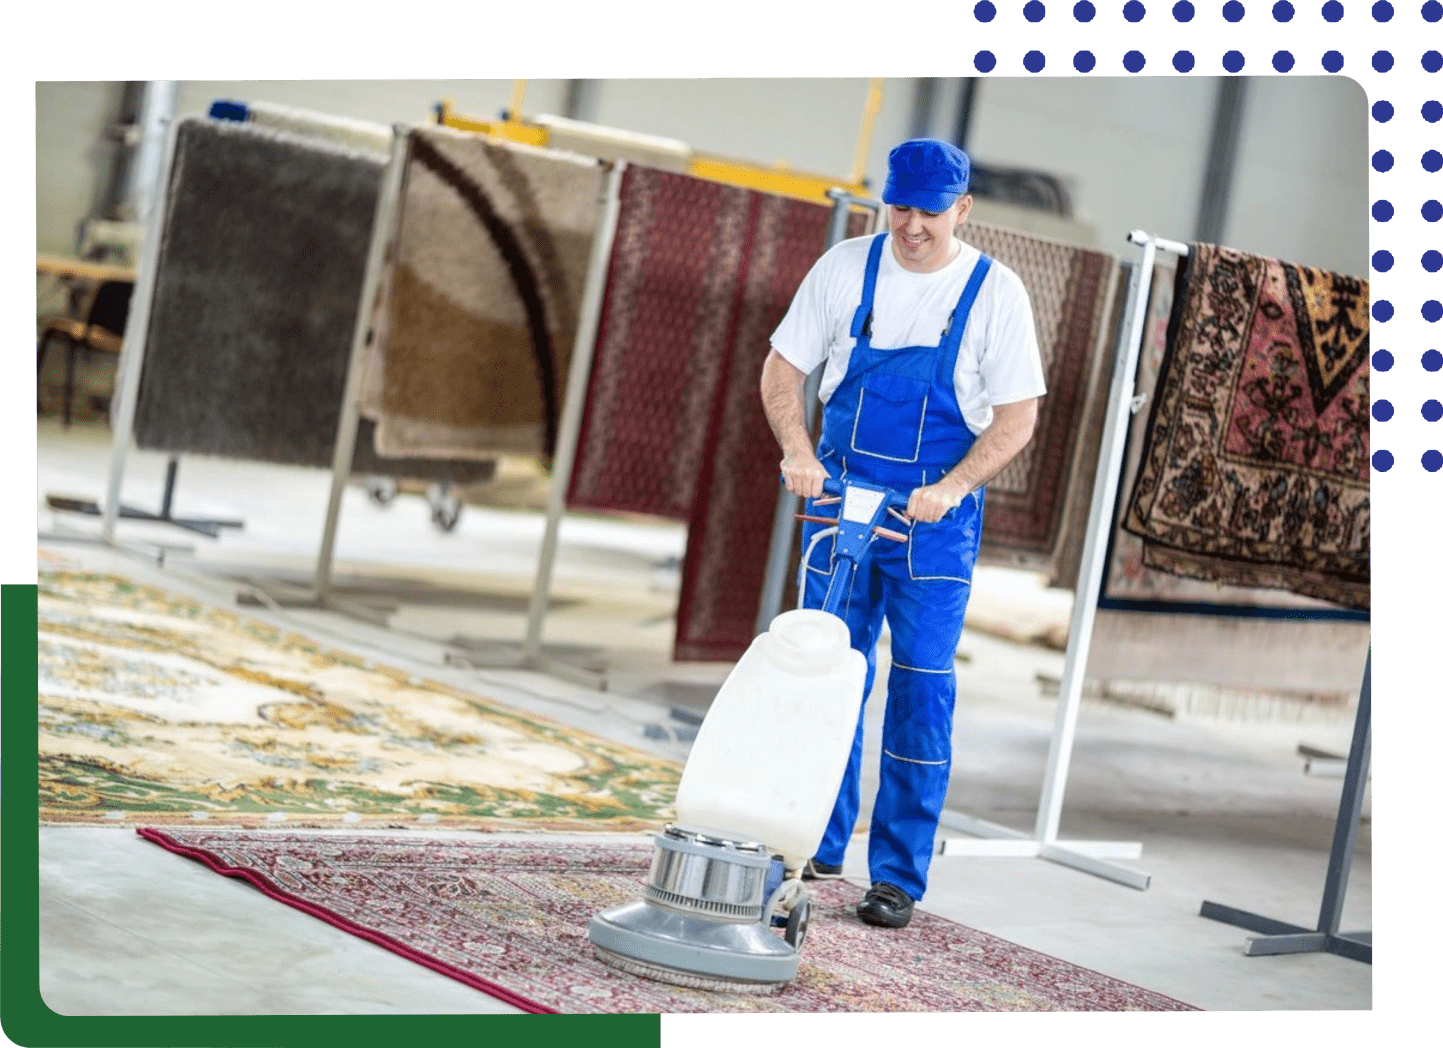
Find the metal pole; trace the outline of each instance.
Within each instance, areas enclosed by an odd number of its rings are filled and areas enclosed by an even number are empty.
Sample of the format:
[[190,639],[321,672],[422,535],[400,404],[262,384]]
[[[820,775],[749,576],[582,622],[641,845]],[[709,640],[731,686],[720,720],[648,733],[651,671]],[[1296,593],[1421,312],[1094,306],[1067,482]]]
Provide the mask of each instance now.
[[572,353],[565,400],[557,438],[556,457],[553,466],[546,521],[535,583],[529,606],[523,658],[529,664],[534,664],[539,656],[543,623],[548,607],[561,521],[575,459],[575,455],[590,377],[600,312],[608,275],[611,252],[619,214],[620,181],[626,165],[624,161],[614,161],[603,183],[600,214],[592,244]]
[[1240,77],[1224,77],[1220,79],[1196,225],[1196,240],[1209,243],[1220,243],[1226,225],[1247,87],[1247,79]]
[[1106,541],[1116,499],[1136,370],[1144,330],[1152,275],[1159,242],[1141,231],[1133,231],[1128,238],[1143,247],[1143,258],[1129,285],[1125,333],[1115,362],[1102,446],[1100,450],[1087,531],[1071,617],[1066,658],[1059,694],[1056,720],[1034,834],[1042,844],[1052,844],[1057,838],[1063,799],[1105,559]]
[[132,434],[146,343],[170,180],[180,123],[172,120],[169,125],[161,170],[153,186],[153,198],[149,208],[144,245],[123,339],[116,383],[117,403],[113,424],[111,462],[102,516],[101,539],[108,544],[113,543],[114,529],[120,506],[120,491],[128,447]]
[[1339,934],[1341,915],[1351,868],[1370,762],[1371,706],[1371,647],[1365,665],[1352,739],[1320,912],[1318,930],[1332,938]]
[[371,333],[374,302],[384,264],[400,193],[408,135],[406,125],[394,124],[390,155],[379,191],[348,365],[333,459],[332,479],[320,551],[317,564],[315,589],[317,598],[324,604],[329,594],[341,498],[349,478],[359,417],[359,399],[364,368],[365,349]]
[[[769,545],[769,550],[755,630],[756,634],[765,633],[780,610],[793,546],[798,499],[783,487],[778,496]],[[826,193],[834,202],[827,232],[826,250],[845,239],[848,219],[852,205],[861,205],[879,209],[880,201],[855,196],[839,188],[832,188]],[[806,379],[803,390],[804,421],[810,433],[814,425],[823,366],[815,369]]]

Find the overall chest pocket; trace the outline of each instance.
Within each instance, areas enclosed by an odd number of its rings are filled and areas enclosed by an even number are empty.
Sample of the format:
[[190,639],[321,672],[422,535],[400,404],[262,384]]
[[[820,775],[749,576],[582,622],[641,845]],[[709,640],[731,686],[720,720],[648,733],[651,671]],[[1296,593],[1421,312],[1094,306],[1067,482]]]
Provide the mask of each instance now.
[[873,372],[864,378],[859,393],[851,440],[852,450],[858,453],[899,462],[916,462],[919,456],[924,421],[931,384],[921,380],[883,372]]

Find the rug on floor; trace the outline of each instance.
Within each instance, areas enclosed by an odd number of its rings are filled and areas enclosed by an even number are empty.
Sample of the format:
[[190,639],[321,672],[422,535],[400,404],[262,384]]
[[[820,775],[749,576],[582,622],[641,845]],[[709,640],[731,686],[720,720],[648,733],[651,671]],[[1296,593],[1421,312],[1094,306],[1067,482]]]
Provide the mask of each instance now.
[[1190,577],[1253,586],[1280,587],[1354,608],[1368,608],[1370,571],[1368,284],[1359,279],[1206,244],[1195,244],[1179,269],[1177,301],[1125,527],[1145,540],[1144,561],[1151,567]]
[[489,138],[446,128],[415,128],[410,134],[393,249],[381,283],[376,332],[367,360],[363,410],[377,421],[378,449],[386,454],[449,458],[486,458],[495,453],[553,455],[605,176],[604,166],[594,159]]
[[[1307,618],[1310,613],[1335,615],[1342,610],[1335,604],[1283,590],[1230,585],[1221,582],[1185,577],[1149,567],[1144,561],[1144,540],[1121,527],[1120,520],[1130,501],[1134,480],[1139,470],[1149,413],[1144,409],[1130,417],[1099,607],[1118,610],[1162,611],[1184,607],[1193,614],[1212,607],[1222,614],[1228,608],[1259,608],[1285,610],[1289,617]],[[1155,264],[1135,380],[1134,395],[1145,397],[1149,406],[1157,393],[1157,382],[1167,344],[1167,331],[1174,304],[1176,265],[1170,259]]]
[[625,973],[597,959],[587,937],[587,921],[600,910],[638,898],[650,860],[649,845],[432,839],[268,831],[250,833],[138,829],[150,841],[250,884],[269,896],[527,1011],[573,1013],[1004,1011],[1191,1011],[1190,1005],[919,910],[906,930],[895,932],[868,928],[853,913],[862,890],[842,881],[811,886],[812,914],[798,977],[779,991],[761,996],[679,987]]
[[199,819],[225,825],[314,825],[514,827],[520,819],[529,827],[622,830],[649,827],[670,814],[679,766],[463,690],[319,644],[266,623],[113,575],[41,569],[38,590],[40,819],[50,823],[183,823]]

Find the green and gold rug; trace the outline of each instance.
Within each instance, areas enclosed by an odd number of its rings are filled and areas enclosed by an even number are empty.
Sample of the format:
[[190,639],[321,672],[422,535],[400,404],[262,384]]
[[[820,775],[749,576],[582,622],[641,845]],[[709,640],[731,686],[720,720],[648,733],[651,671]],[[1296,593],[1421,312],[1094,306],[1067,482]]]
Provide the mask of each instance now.
[[680,766],[433,680],[422,679],[252,619],[113,575],[43,570],[38,579],[40,821],[167,824],[206,820],[213,825],[400,826],[433,825],[489,829],[509,828],[628,831],[652,828],[670,816]]

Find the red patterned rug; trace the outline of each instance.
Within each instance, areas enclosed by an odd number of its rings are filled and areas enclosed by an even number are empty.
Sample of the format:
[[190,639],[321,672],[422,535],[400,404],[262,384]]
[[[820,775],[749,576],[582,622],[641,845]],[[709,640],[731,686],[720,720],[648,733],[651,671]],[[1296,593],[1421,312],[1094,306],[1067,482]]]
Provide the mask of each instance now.
[[[758,389],[770,338],[807,271],[825,249],[830,207],[635,165],[622,175],[621,205],[568,505],[572,508],[649,513],[690,523],[674,652],[679,660],[735,660],[751,642],[762,590],[771,524],[780,487],[776,467],[780,455],[762,411]],[[863,234],[871,216],[855,213],[847,235]]]
[[146,839],[253,885],[267,895],[529,1012],[598,1013],[641,1012],[883,1012],[1196,1010],[1179,1001],[1030,950],[919,910],[907,930],[896,934],[866,927],[852,913],[860,890],[841,881],[811,887],[813,912],[798,979],[771,995],[732,994],[673,986],[624,973],[596,959],[585,934],[588,921],[597,911],[638,897],[650,858],[649,846],[562,842],[499,842],[311,834],[140,829]]
[[978,221],[969,221],[960,228],[960,237],[1018,273],[1031,301],[1048,392],[1040,401],[1034,438],[988,485],[985,523],[979,555],[984,562],[1023,566],[1046,573],[1051,584],[1071,589],[1078,573],[1106,410],[1118,315],[1119,260],[1113,255]]
[[1144,539],[1145,564],[1188,577],[1239,585],[1282,588],[1357,609],[1369,607],[1370,500],[1369,495],[1368,284],[1362,280],[1199,243],[1180,268],[1176,304],[1125,528]]

